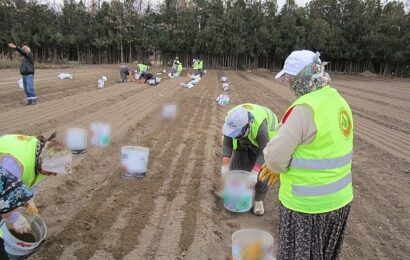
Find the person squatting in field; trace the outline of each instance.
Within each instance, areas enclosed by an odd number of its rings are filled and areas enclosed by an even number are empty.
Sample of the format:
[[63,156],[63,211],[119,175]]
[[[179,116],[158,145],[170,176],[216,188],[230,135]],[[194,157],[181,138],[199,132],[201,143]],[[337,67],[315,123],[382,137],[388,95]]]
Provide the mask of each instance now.
[[268,190],[268,183],[258,180],[258,175],[265,161],[263,151],[270,139],[274,137],[276,133],[276,129],[278,121],[276,115],[268,108],[258,105],[248,103],[240,105],[229,111],[222,129],[223,133],[223,164],[221,170],[221,176],[225,176],[231,170],[242,170],[251,172],[255,180],[255,193],[254,214],[260,216],[264,214],[264,210],[263,201]]
[[[1,166],[0,167],[0,216],[1,224],[18,208],[26,205],[32,198],[33,194],[22,181]],[[2,231],[0,228],[0,260],[8,260],[9,258],[5,248]],[[25,233],[30,232],[31,228],[27,221],[22,221],[22,222],[14,224],[14,229]]]
[[[19,180],[35,195],[38,191],[46,176],[66,175],[70,173],[71,169],[72,154],[65,145],[55,140],[55,133],[47,138],[43,136],[12,135],[12,134],[0,136],[0,166]],[[6,220],[7,224],[18,233],[23,233],[28,230],[30,226],[24,216],[17,211],[10,214]],[[38,210],[33,200],[29,200],[26,205],[26,213],[30,215],[38,214]]]

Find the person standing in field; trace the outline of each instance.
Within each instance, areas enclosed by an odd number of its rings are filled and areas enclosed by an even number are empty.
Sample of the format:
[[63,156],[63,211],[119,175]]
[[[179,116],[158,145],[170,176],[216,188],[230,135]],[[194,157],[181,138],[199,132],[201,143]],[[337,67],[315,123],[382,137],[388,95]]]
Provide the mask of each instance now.
[[270,183],[275,183],[280,178],[279,201],[279,242],[278,259],[338,259],[341,250],[351,203],[353,198],[352,175],[351,171],[353,146],[353,123],[352,112],[348,104],[338,91],[330,86],[330,76],[323,70],[326,63],[322,63],[319,58],[320,54],[303,50],[292,52],[286,60],[283,70],[277,74],[276,78],[287,84],[297,97],[280,122],[277,134],[267,145],[264,150],[265,164],[259,176],[261,181],[271,180]]
[[22,75],[24,90],[26,95],[27,105],[35,105],[37,102],[37,98],[34,87],[34,71],[35,73],[34,64],[34,60],[33,56],[29,47],[25,45],[21,48],[17,46],[12,43],[9,43],[9,47],[13,49],[16,49],[22,56],[22,60],[20,68],[20,74]]

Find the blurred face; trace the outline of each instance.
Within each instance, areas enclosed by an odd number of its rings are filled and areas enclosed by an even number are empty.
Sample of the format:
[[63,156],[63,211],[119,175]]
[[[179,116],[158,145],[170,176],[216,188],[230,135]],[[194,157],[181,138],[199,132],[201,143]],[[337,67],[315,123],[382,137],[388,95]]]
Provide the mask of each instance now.
[[280,76],[279,81],[283,83],[283,84],[290,85],[292,81],[294,78],[295,77],[291,75],[286,73],[281,77]]
[[30,48],[27,46],[23,46],[23,48],[22,48],[25,53],[30,53]]

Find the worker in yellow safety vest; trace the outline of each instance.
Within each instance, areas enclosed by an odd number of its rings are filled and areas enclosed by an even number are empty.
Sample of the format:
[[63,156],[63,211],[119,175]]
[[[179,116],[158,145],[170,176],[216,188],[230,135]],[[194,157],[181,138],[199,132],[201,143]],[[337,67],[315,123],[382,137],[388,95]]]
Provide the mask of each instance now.
[[263,181],[267,181],[272,184],[280,180],[279,198],[280,202],[279,223],[279,244],[278,259],[337,259],[341,249],[347,220],[353,195],[351,167],[352,163],[353,141],[353,121],[352,112],[348,104],[338,91],[330,86],[330,78],[324,69],[326,64],[319,59],[320,54],[304,50],[292,52],[286,60],[282,71],[278,73],[276,77],[289,86],[297,98],[286,112],[280,123],[277,134],[266,147],[264,151],[266,164],[258,177]]
[[142,64],[141,63],[137,65],[137,69],[140,74],[141,74],[148,71],[149,67],[148,65]]
[[[0,219],[2,223],[4,219],[7,219],[14,210],[24,205],[33,198],[33,194],[19,179],[2,167],[0,165]],[[5,250],[4,242],[2,236],[2,229],[0,229],[0,259],[5,260],[9,259],[6,251]],[[30,230],[28,229],[23,231],[29,232]]]
[[[0,136],[0,166],[9,172],[24,183],[25,186],[29,188],[32,193],[36,194],[46,176],[66,175],[70,172],[71,168],[72,155],[65,145],[55,140],[56,136],[54,132],[50,137],[46,138],[42,136],[37,137],[24,135],[6,135]],[[30,227],[26,219],[18,212],[13,212],[6,220],[10,227],[19,233],[24,233]],[[26,205],[26,213],[33,216],[39,212],[32,199]]]
[[[264,157],[263,150],[267,144],[275,135],[278,121],[276,116],[269,108],[254,104],[247,103],[238,106],[229,111],[222,129],[223,133],[223,161],[221,171],[221,175],[223,179],[230,170],[242,170],[251,172],[251,177],[254,181],[255,187],[255,193],[254,214],[260,216],[264,214],[263,200],[268,190],[267,182],[258,181],[258,175],[264,163]],[[221,196],[220,191],[215,194]]]
[[200,60],[198,59],[193,59],[193,68],[194,72],[193,74],[195,75],[199,75],[200,73]]

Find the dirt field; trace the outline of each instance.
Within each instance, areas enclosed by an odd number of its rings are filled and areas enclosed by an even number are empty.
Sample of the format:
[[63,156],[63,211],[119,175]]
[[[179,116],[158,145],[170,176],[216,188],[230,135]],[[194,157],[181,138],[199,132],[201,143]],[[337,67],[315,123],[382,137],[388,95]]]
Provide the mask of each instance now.
[[[36,198],[37,205],[48,226],[48,238],[39,251],[29,259],[226,259],[230,254],[230,235],[238,229],[248,227],[261,227],[276,236],[278,227],[278,211],[277,186],[269,191],[265,204],[266,215],[258,218],[250,213],[232,214],[226,211],[210,192],[217,182],[221,164],[219,144],[224,117],[229,108],[244,102],[252,102],[269,106],[280,118],[294,99],[289,89],[273,80],[273,76],[265,72],[225,72],[233,87],[229,93],[232,103],[226,108],[218,107],[214,99],[222,92],[219,78],[223,71],[209,71],[198,85],[190,90],[178,86],[188,78],[168,79],[154,87],[133,83],[119,84],[118,66],[83,67],[63,70],[74,74],[74,80],[57,80],[58,70],[37,70],[35,85],[40,100],[37,106],[24,107],[24,93],[16,87],[17,71],[0,71],[0,133],[22,133],[33,134],[48,133],[55,129],[63,133],[67,127],[87,127],[92,121],[106,121],[113,125],[112,142],[108,148],[91,148],[83,155],[74,156],[73,174],[67,177],[49,177]],[[355,150],[353,170],[355,196],[341,259],[409,259],[410,252],[410,81],[398,80],[334,77],[333,84],[350,103],[355,115]],[[120,149],[121,145],[139,145],[151,148],[148,176],[139,180],[124,181],[120,173]],[[162,120],[160,116],[162,105],[173,102],[178,108],[178,117],[173,121]],[[109,78],[107,89],[96,89],[96,80],[104,74]]]

